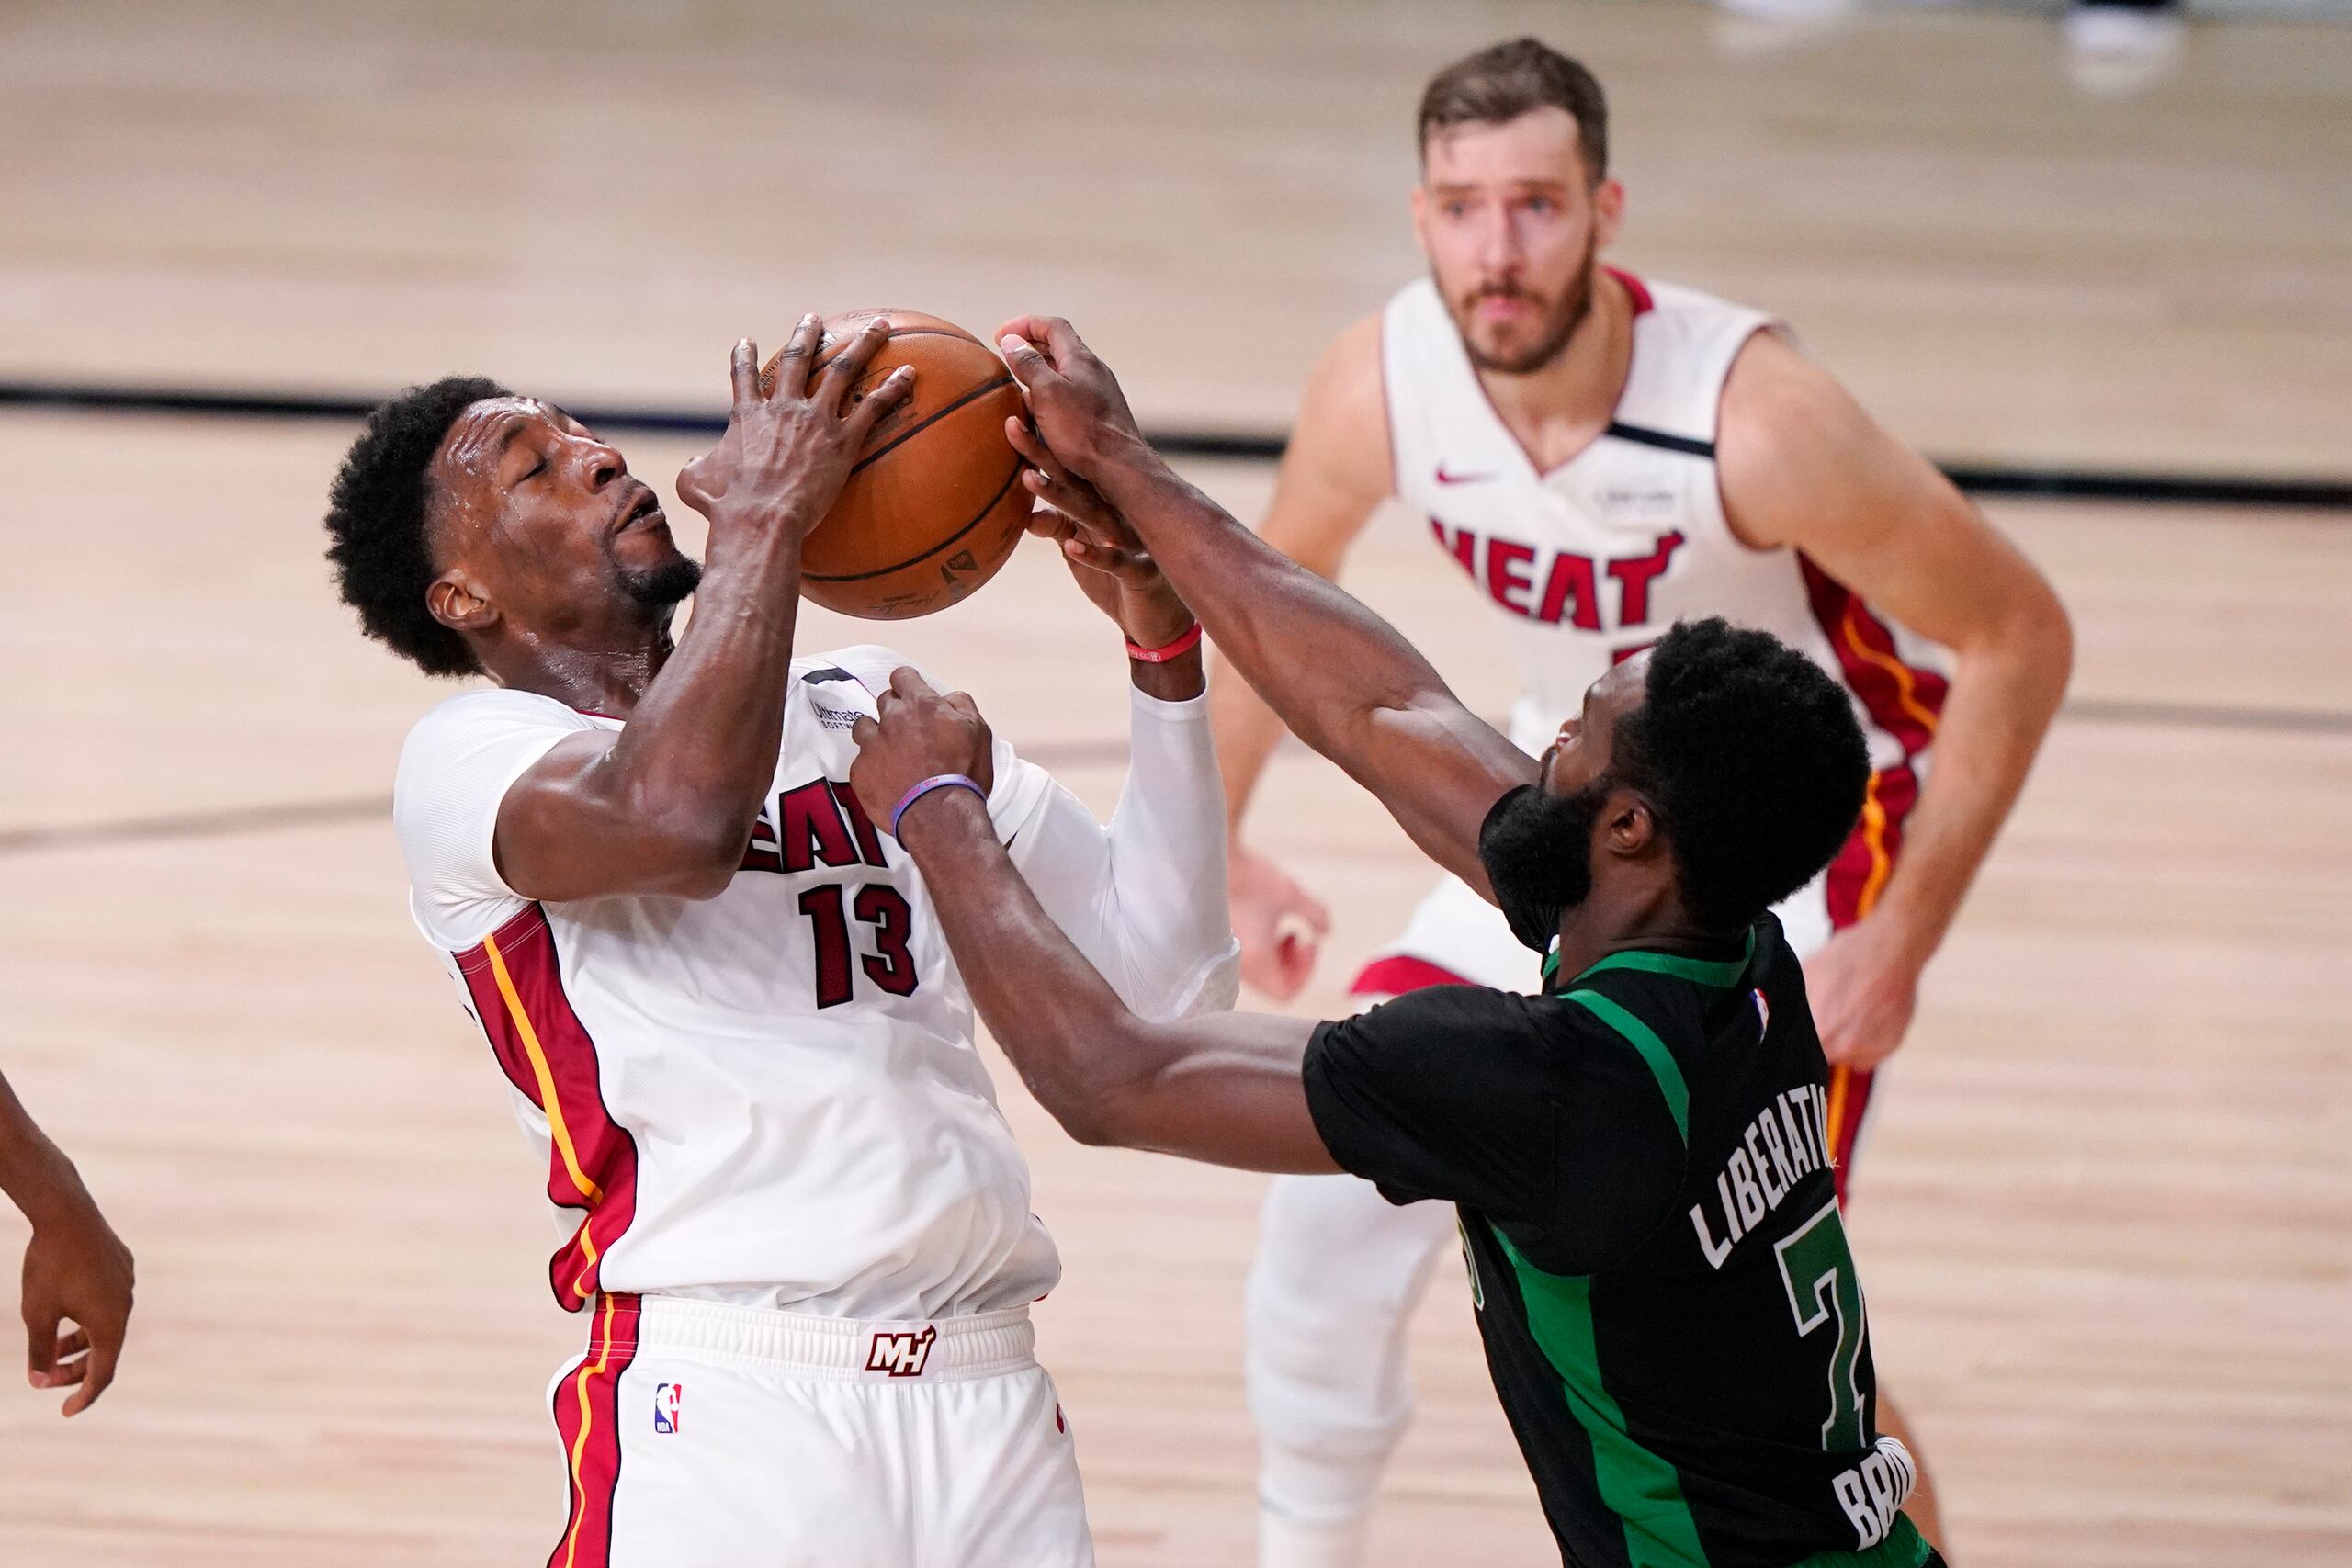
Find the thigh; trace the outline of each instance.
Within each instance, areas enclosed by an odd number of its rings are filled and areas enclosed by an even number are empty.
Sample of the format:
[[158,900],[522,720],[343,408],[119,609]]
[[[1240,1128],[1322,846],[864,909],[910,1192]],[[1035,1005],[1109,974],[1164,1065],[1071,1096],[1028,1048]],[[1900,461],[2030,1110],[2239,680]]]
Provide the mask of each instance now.
[[[621,1380],[614,1404],[620,1458],[610,1503],[611,1568],[902,1568],[909,1560],[910,1487],[906,1459],[874,1416],[870,1392],[857,1384],[814,1382],[707,1362],[668,1359],[641,1351]],[[568,1562],[560,1553],[551,1568],[607,1568],[592,1557]]]
[[882,1390],[905,1396],[898,1402],[904,1440],[918,1459],[920,1490],[913,1568],[975,1568],[983,1564],[1020,1564],[1023,1568],[1091,1568],[1095,1561],[1072,1434],[1048,1374],[1035,1366],[1015,1372],[933,1387]]

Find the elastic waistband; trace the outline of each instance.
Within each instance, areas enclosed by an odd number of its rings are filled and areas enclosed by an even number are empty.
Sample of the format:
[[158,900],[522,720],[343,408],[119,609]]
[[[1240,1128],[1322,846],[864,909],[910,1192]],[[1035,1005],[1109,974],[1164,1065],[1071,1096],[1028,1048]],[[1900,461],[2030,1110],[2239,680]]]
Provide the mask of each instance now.
[[752,1366],[810,1381],[935,1382],[999,1375],[1034,1366],[1034,1331],[1026,1307],[931,1320],[880,1322],[807,1315],[681,1297],[617,1295],[600,1298],[593,1321],[590,1357],[607,1348]]

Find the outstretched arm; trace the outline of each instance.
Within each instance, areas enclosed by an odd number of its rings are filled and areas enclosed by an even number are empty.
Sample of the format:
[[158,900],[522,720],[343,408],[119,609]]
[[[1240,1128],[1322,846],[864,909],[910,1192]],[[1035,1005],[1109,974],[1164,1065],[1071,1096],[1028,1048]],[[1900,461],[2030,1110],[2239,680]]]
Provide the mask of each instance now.
[[[1337,1169],[1308,1113],[1301,1068],[1312,1021],[1218,1012],[1153,1022],[1132,1012],[1044,910],[995,836],[981,799],[961,789],[939,789],[917,798],[899,820],[898,840],[914,859],[980,1015],[1038,1100],[1080,1142],[1140,1148],[1262,1171],[1328,1172]],[[915,780],[982,770],[991,749],[988,729],[967,696],[936,694],[910,671],[901,670],[877,701],[878,720],[859,718],[854,729],[861,750],[851,780],[868,813],[882,821]]]
[[1274,550],[1170,469],[1137,432],[1115,380],[1063,321],[1015,321],[1001,336],[1007,362],[1027,393],[1041,446],[1027,452],[1041,472],[1030,488],[1054,507],[1105,528],[1129,527],[1201,618],[1210,638],[1295,734],[1372,791],[1424,851],[1483,894],[1487,886],[1476,852],[1479,829],[1497,797],[1536,778],[1536,763],[1464,706],[1423,658],[1396,630],[1343,591]]
[[1873,906],[1805,964],[1815,1013],[1829,1060],[1867,1070],[1899,1044],[1913,1010],[1920,972],[1939,943],[2021,786],[2064,694],[2071,665],[2072,637],[2065,610],[2043,577],[1941,474],[1876,424],[1835,379],[1776,334],[1758,334],[1742,350],[1725,386],[1718,462],[1731,525],[1751,547],[1796,548],[1833,580],[1912,630],[1952,649],[1957,663],[1939,720],[1903,678],[1895,685],[1907,719],[1934,735],[1933,766],[1903,832],[1902,852]]
[[1032,531],[1058,545],[1080,589],[1118,627],[1129,648],[1130,747],[1125,785],[1107,827],[1057,782],[1001,745],[997,749],[998,797],[1035,802],[1017,823],[998,816],[997,827],[1018,870],[1047,913],[1131,1010],[1148,1020],[1229,1007],[1237,989],[1235,951],[1226,898],[1222,797],[1208,723],[1199,635],[1191,611],[1140,551],[1081,538],[1070,520],[1043,509],[1032,519]]

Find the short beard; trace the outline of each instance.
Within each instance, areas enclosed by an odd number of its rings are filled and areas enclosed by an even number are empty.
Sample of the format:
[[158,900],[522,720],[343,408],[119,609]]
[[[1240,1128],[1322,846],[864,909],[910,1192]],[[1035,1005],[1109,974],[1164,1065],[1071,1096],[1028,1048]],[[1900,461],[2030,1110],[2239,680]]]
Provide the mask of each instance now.
[[616,578],[621,590],[632,603],[648,611],[668,611],[696,592],[702,574],[702,566],[693,558],[679,555],[651,569],[616,568]]
[[[1471,327],[1473,310],[1487,290],[1470,296],[1456,315],[1457,332],[1475,367],[1483,372],[1503,375],[1527,375],[1544,368],[1562,354],[1572,336],[1591,312],[1597,261],[1597,232],[1589,237],[1586,256],[1535,341],[1529,348],[1505,358],[1489,355],[1479,349]],[[1511,297],[1532,299],[1536,298],[1515,288],[1503,291]]]
[[1552,796],[1533,784],[1509,794],[1490,811],[1481,829],[1476,852],[1499,906],[1519,942],[1538,953],[1549,951],[1564,914],[1585,902],[1592,891],[1591,840],[1613,782],[1604,776],[1565,796]]

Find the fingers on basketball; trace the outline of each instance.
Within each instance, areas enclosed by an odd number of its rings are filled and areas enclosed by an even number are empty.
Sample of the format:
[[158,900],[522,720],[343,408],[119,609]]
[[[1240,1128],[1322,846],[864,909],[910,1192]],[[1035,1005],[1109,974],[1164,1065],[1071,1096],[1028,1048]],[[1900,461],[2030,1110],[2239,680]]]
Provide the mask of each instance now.
[[[804,544],[802,596],[830,609],[870,619],[901,619],[945,608],[981,588],[1003,564],[1027,525],[1032,499],[1016,482],[1025,461],[1009,446],[1005,425],[1022,411],[1021,391],[990,348],[952,323],[915,310],[857,311],[831,319],[832,337],[818,353],[857,400],[870,423],[849,427],[857,434],[859,456],[841,495]],[[885,373],[910,368],[913,382],[892,386]]]

